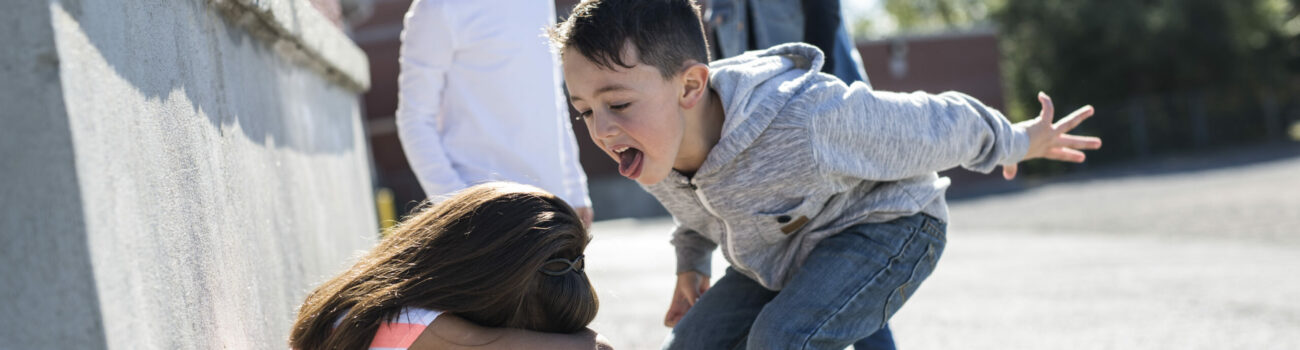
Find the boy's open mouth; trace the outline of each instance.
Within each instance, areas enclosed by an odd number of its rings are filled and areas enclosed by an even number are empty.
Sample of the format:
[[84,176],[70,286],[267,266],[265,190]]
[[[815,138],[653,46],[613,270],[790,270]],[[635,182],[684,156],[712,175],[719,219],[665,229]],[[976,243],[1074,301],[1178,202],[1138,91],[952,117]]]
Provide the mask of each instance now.
[[636,179],[640,174],[642,166],[643,155],[642,152],[637,149],[629,147],[623,147],[614,150],[619,156],[619,173],[624,176],[631,179]]

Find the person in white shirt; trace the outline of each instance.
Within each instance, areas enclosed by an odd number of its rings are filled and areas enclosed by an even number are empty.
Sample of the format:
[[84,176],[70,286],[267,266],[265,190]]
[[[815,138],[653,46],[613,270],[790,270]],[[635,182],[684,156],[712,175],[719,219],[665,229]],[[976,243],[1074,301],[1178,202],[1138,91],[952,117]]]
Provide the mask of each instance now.
[[586,178],[578,159],[576,143],[568,116],[568,105],[563,93],[557,55],[549,46],[543,30],[556,22],[554,1],[524,0],[503,2],[490,1],[415,0],[406,14],[400,54],[399,99],[396,122],[404,152],[426,195],[434,199],[478,183],[501,180],[531,184],[556,194],[574,206],[585,224],[591,224],[593,213],[586,187]]

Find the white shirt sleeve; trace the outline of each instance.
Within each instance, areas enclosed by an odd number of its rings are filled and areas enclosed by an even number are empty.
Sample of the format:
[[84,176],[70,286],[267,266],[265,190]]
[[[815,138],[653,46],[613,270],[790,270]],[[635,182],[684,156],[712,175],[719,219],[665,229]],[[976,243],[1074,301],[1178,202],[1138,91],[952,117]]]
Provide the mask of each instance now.
[[450,18],[444,11],[444,4],[440,1],[415,0],[405,16],[405,26],[401,35],[399,89],[398,87],[399,105],[395,117],[400,141],[409,163],[427,196],[431,197],[449,193],[467,187],[467,183],[453,168],[444,148],[438,126],[447,71],[451,66],[457,43]]
[[[576,137],[571,123],[572,117],[569,113],[569,104],[562,86],[563,76],[560,65],[559,54],[551,52],[554,93],[556,97],[556,108],[559,126],[559,133],[558,138],[560,149],[560,157],[563,186],[564,193],[557,194],[575,208],[590,207],[592,206],[588,193],[585,171],[580,162]],[[552,3],[551,8],[552,18],[554,18],[554,6]]]
[[561,145],[561,157],[563,176],[563,182],[566,193],[560,195],[572,206],[576,208],[586,207],[591,208],[591,203],[587,191],[585,172],[580,163],[575,137],[568,116],[567,106],[560,115],[561,125],[559,138]]

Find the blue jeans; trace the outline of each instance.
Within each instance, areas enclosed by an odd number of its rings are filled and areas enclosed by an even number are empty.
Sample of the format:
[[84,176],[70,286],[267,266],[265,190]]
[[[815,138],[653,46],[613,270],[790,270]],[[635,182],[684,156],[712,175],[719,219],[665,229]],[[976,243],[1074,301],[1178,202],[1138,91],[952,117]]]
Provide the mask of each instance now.
[[934,269],[945,245],[946,224],[923,213],[887,222],[853,226],[820,242],[782,291],[770,291],[731,268],[697,302],[674,328],[664,343],[664,349],[842,349],[850,345],[859,350],[895,348],[886,324]]

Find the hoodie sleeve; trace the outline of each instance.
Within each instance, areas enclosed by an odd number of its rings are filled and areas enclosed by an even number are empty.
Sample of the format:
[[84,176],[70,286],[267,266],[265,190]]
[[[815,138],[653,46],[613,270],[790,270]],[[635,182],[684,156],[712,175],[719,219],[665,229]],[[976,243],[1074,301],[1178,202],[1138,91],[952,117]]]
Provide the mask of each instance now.
[[676,248],[677,264],[677,274],[689,271],[696,271],[705,275],[712,275],[711,271],[712,252],[716,249],[717,244],[709,240],[693,230],[679,226],[672,235],[671,244]]
[[568,117],[569,113],[567,104],[556,108],[562,107],[557,117],[559,125],[557,137],[561,146],[560,155],[563,191],[562,197],[575,208],[592,207],[587,188],[587,179],[579,158],[578,148],[573,129]]
[[815,84],[797,98],[812,102],[803,104],[812,146],[814,158],[825,172],[876,181],[894,181],[959,166],[986,174],[1001,164],[1012,164],[1024,158],[1028,148],[1028,137],[1024,129],[1010,123],[1002,114],[967,95],[955,92],[947,92],[935,95],[922,92],[900,93],[870,90],[863,84],[845,85],[828,76],[822,76],[823,80]]

